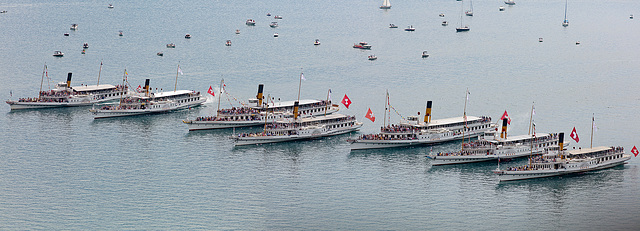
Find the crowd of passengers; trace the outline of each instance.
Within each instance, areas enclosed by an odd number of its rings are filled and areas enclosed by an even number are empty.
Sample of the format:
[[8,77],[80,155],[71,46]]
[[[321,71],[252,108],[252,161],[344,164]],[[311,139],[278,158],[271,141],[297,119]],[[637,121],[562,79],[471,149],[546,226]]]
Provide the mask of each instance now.
[[[29,98],[19,98],[18,102],[69,102],[65,98],[72,95],[82,95],[78,92],[67,90],[51,90],[49,91],[40,91],[39,94],[40,97],[36,98],[35,97]],[[116,85],[116,90],[109,90],[97,92],[92,92],[92,94],[100,94],[113,91],[119,91],[123,88],[122,85]],[[102,98],[106,98],[103,95]]]
[[[252,133],[242,133],[238,134],[238,137],[243,137],[266,136],[280,136],[285,135],[282,133],[276,133],[268,131],[271,130],[279,129],[277,130],[286,129],[294,129],[298,128],[302,126],[300,123],[270,123],[266,125],[266,131],[264,132]],[[356,120],[355,116],[346,116],[348,117],[336,119],[331,122],[335,123],[340,123],[344,122],[355,121]],[[287,135],[293,135],[297,134],[297,130],[291,130],[287,132]]]
[[[558,162],[558,157],[546,158],[542,156],[534,156],[536,157],[531,157],[530,159],[532,163],[547,163]],[[532,167],[527,165],[519,167],[511,167],[506,169],[509,171],[517,171],[532,170],[545,169],[543,168],[539,168],[536,164]],[[611,149],[606,150],[603,154],[613,154],[615,153],[624,151],[624,147],[613,147],[612,145]]]

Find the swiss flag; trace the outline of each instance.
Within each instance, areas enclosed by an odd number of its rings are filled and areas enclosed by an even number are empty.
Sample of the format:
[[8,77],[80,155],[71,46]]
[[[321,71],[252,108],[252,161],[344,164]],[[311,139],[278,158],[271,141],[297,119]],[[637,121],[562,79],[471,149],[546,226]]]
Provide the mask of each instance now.
[[631,151],[635,156],[635,157],[639,156],[637,155],[640,154],[640,153],[636,147],[637,146],[634,146]]
[[570,134],[570,137],[576,141],[577,144],[579,142],[579,138],[575,128],[575,126]]
[[215,94],[211,86],[209,87],[211,88],[209,88],[207,93],[212,94],[210,95],[215,96]]
[[502,120],[506,118],[509,120],[507,122],[510,126],[511,119],[507,113],[506,109],[505,111],[500,119],[501,120]]
[[349,98],[348,98],[346,94],[345,95],[342,100],[341,103],[348,109],[350,104],[352,103]]
[[370,108],[369,108],[367,113],[365,117],[366,118],[370,119],[373,122],[375,122],[375,115],[374,117],[373,113]]

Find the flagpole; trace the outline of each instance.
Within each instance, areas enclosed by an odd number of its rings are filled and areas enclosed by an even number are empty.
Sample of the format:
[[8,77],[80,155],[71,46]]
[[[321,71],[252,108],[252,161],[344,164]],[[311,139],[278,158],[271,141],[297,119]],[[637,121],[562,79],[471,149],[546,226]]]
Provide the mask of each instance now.
[[324,113],[325,117],[327,113],[327,110],[329,102],[329,95],[331,91],[331,89],[329,89],[327,95],[327,99],[326,104],[328,105],[325,105]]
[[221,96],[222,92],[222,88],[224,80],[223,78],[221,81],[220,88],[220,92],[219,97],[217,110],[216,117],[220,116],[219,115]]
[[592,148],[593,137],[594,127],[594,113],[592,116],[592,124],[591,135],[590,148]]
[[174,88],[174,93],[177,89],[177,85],[178,75],[180,70],[180,66],[178,63],[178,66],[176,74],[176,78]]
[[[121,92],[120,95],[120,99],[119,106],[120,110],[122,107],[121,107],[123,95],[124,95],[124,92]],[[126,85],[125,84],[126,73],[127,74],[126,68],[125,68],[123,76],[123,82],[122,86]]]
[[40,100],[41,98],[43,82],[44,77],[47,66],[45,62],[45,64],[43,70],[41,81],[41,84],[40,89],[38,95],[39,93],[39,95],[38,99]]
[[299,101],[300,98],[301,84],[302,79],[303,75],[302,68],[301,69],[301,74],[299,78],[299,87],[298,96],[297,100]]
[[468,87],[465,93],[465,102],[463,116],[464,122],[465,122],[463,127],[462,130],[462,136],[461,151],[461,155],[464,148],[464,143],[466,122],[466,109],[468,96],[469,92],[468,91]]
[[389,98],[388,93],[388,89],[386,90],[385,103],[385,107],[383,121],[383,127],[386,127],[386,122],[387,118],[386,116],[388,108],[387,107]]
[[529,133],[528,133],[530,136],[532,129],[531,131],[532,127],[532,121],[533,111],[534,105],[532,104],[531,114],[529,128]]
[[102,59],[101,62],[100,66],[98,79],[97,84],[98,87],[99,85],[99,84],[101,73],[102,66],[103,64]]

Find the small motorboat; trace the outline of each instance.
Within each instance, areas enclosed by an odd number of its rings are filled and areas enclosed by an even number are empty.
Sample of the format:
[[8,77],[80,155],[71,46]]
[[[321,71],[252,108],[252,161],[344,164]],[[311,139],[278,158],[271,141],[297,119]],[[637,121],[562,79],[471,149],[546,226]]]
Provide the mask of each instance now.
[[277,15],[273,17],[275,18],[273,19],[282,19],[282,16]]
[[185,39],[190,39],[191,37],[191,35],[190,34],[186,34],[185,37]]
[[81,53],[81,54],[85,54],[86,52],[86,50],[84,48]]
[[539,42],[543,42],[543,38],[541,36],[539,39]]
[[69,36],[69,33],[64,33],[64,36]]
[[581,44],[580,41],[576,41],[576,45],[580,45]]
[[248,19],[245,24],[249,26],[255,26],[255,21],[252,19]]
[[389,24],[389,28],[398,28],[398,26],[394,24]]
[[170,43],[165,46],[168,48],[174,48],[177,46],[173,43]]
[[119,36],[123,36],[123,31],[121,29],[119,32]]
[[422,58],[426,58],[430,56],[429,55],[427,51],[423,51],[422,54]]
[[163,52],[157,52],[157,56],[163,56]]
[[70,30],[77,30],[78,26],[78,24],[72,24],[70,28]]
[[415,31],[415,28],[411,25],[406,28],[405,27],[405,31]]
[[108,8],[112,9],[113,8],[115,7],[111,4],[108,4]]
[[319,41],[319,39],[316,39],[314,43],[315,46],[316,44],[316,46],[321,44]]
[[447,21],[443,21],[442,24],[442,26],[447,26],[448,24],[448,22]]
[[368,58],[368,59],[372,61],[377,59],[377,56],[373,55],[369,55]]
[[235,32],[235,34],[240,34],[240,30],[238,28]]
[[274,33],[273,37],[279,37],[279,34],[278,33]]
[[54,51],[54,52],[53,56],[56,57],[63,57],[64,55],[64,53],[60,51]]
[[83,46],[84,49],[90,48],[89,47],[88,43],[84,43]]
[[439,16],[441,17],[445,17],[444,13],[440,13]]
[[366,42],[361,42],[354,44],[353,48],[364,49],[371,49],[371,45],[370,45]]
[[225,46],[226,45],[227,46],[231,46],[232,44],[231,40],[226,40]]
[[278,27],[278,23],[276,22],[271,22],[269,26],[273,28]]
[[456,32],[465,32],[470,30],[471,29],[467,26],[463,26],[465,27],[460,27],[456,28]]
[[505,0],[504,3],[508,5],[515,5],[515,1],[513,0]]
[[499,11],[503,11],[506,9],[502,6],[500,6],[499,9]]
[[270,17],[272,15],[269,13],[267,13],[267,16]]
[[470,10],[468,11],[467,11],[464,13],[468,16],[473,16],[473,12]]

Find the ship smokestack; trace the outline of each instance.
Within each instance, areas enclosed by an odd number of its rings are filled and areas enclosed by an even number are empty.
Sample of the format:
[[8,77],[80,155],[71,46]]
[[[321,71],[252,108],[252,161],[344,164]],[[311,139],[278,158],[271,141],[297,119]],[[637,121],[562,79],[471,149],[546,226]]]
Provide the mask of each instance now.
[[507,137],[507,129],[508,119],[507,118],[503,119],[503,121],[501,135],[500,137],[506,139]]
[[256,106],[260,107],[262,106],[263,98],[263,89],[264,85],[263,84],[259,84],[258,88],[258,92],[256,97],[258,100],[258,105]]
[[145,96],[147,96],[148,98],[150,91],[149,93],[149,89],[150,79],[146,79],[145,82],[144,91],[145,89]]
[[298,111],[299,103],[300,102],[296,101],[294,103],[294,112],[293,110],[294,116],[294,120],[297,120],[298,115]]
[[72,74],[73,73],[69,72],[67,78],[67,88],[71,88],[71,82]]
[[558,142],[559,142],[558,144],[560,148],[560,150],[561,152],[564,148],[564,133],[562,132],[558,134]]
[[427,101],[427,105],[425,114],[424,118],[424,122],[426,123],[430,123],[431,119],[431,113],[432,105],[432,101]]

